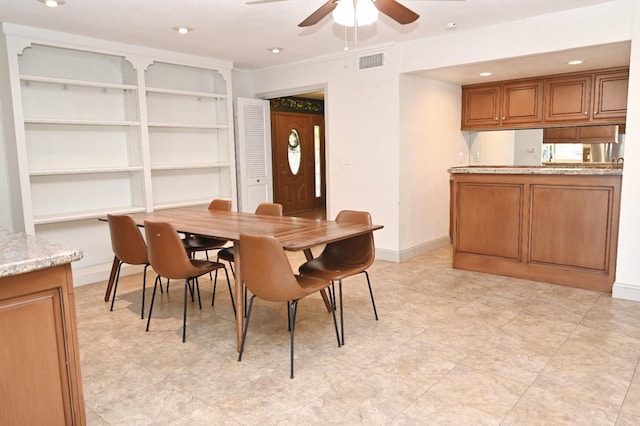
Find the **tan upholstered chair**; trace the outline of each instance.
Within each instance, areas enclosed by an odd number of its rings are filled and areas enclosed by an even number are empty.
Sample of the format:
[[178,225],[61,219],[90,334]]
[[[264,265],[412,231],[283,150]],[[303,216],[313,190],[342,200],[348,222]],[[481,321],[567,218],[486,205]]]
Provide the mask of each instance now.
[[[328,244],[319,256],[305,263],[299,267],[299,273],[303,275],[328,280],[332,282],[339,281],[339,286],[341,337],[341,344],[344,345],[344,327],[342,293],[342,280],[353,275],[364,273],[366,277],[375,317],[378,321],[378,317],[373,294],[367,269],[371,266],[375,258],[375,246],[372,232],[366,234]],[[346,224],[353,223],[370,225],[372,223],[370,213],[361,211],[342,210],[337,216],[335,221],[340,224]]]
[[110,310],[113,310],[118,284],[121,267],[123,263],[134,265],[144,265],[141,308],[141,318],[144,318],[145,293],[146,283],[146,274],[149,264],[146,244],[139,229],[134,221],[131,217],[124,215],[116,215],[108,214],[107,218],[111,239],[112,249],[119,262],[117,268]]
[[[255,215],[272,216],[283,217],[283,205],[276,203],[260,203],[255,211]],[[217,256],[217,261],[223,260],[229,263],[232,274],[235,275],[233,263],[234,263],[234,251],[233,247],[227,247],[218,251]],[[211,304],[214,305],[216,284],[217,278],[217,272],[214,281],[214,290]],[[247,295],[245,291],[245,309],[247,305]]]
[[185,279],[183,326],[183,334],[182,339],[185,343],[186,337],[187,302],[187,292],[190,291],[193,299],[193,293],[197,290],[199,306],[201,310],[199,285],[197,278],[214,270],[224,269],[227,274],[226,267],[221,263],[189,258],[185,250],[182,242],[175,228],[170,223],[145,221],[144,226],[148,247],[149,263],[158,275],[155,282],[146,330],[148,332],[151,319],[157,286],[161,277],[172,279]]
[[[240,266],[243,282],[252,293],[246,318],[238,361],[241,361],[246,340],[253,304],[256,297],[273,302],[288,302],[288,307],[290,338],[290,377],[294,379],[294,338],[295,324],[298,301],[306,296],[326,288],[330,285],[329,281],[306,276],[295,275],[287,257],[279,243],[274,237],[243,234],[240,237],[240,254],[242,261]],[[335,311],[332,309],[335,330],[339,346],[339,338],[335,315]]]

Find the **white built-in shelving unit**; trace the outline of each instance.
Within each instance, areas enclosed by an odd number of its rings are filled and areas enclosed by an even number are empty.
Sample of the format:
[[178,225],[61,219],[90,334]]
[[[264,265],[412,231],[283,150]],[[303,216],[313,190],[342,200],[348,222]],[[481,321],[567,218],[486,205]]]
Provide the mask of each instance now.
[[227,88],[225,81],[218,71],[157,62],[149,66],[146,72],[146,103],[147,107],[151,178],[154,208],[173,207],[211,202],[212,196],[230,198],[232,162],[229,140],[229,126]]
[[5,38],[0,46],[0,89],[7,89],[2,94],[4,142],[9,168],[6,173],[16,196],[12,200],[15,228],[83,250],[84,260],[73,263],[74,270],[109,265],[113,255],[106,224],[97,220],[109,213],[128,213],[191,205],[206,205],[214,198],[226,198],[236,204],[235,161],[231,96],[230,63],[203,58],[74,36],[2,23]]

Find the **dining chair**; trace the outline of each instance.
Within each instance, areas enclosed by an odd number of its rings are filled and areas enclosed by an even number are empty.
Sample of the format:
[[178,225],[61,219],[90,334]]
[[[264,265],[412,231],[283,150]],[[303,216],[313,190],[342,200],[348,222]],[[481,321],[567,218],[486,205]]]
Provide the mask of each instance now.
[[[344,327],[342,285],[343,279],[362,273],[365,274],[373,308],[375,319],[378,320],[378,316],[369,276],[367,270],[375,260],[375,247],[372,231],[362,235],[327,244],[319,256],[299,266],[299,274],[331,281],[333,290],[335,281],[339,282],[340,327],[341,331],[341,345],[345,345],[344,336]],[[335,222],[342,225],[355,224],[362,224],[371,225],[371,215],[367,212],[362,211],[342,210],[336,217]],[[335,299],[335,291],[332,291],[331,296]]]
[[186,342],[187,299],[189,290],[193,298],[194,289],[197,293],[199,306],[201,310],[201,304],[198,277],[218,269],[224,269],[228,281],[229,279],[226,267],[222,263],[190,258],[185,250],[179,235],[171,224],[163,222],[144,221],[145,232],[148,246],[149,263],[157,274],[147,321],[146,332],[149,328],[155,299],[157,286],[161,277],[172,279],[185,279],[182,342]]
[[[243,282],[252,293],[246,317],[238,361],[241,361],[248,331],[253,304],[256,297],[271,302],[288,302],[288,320],[290,336],[290,378],[294,379],[294,335],[298,301],[307,296],[330,286],[329,281],[308,276],[295,275],[291,267],[289,260],[279,242],[272,236],[240,234],[240,256],[242,260],[240,264],[240,270]],[[332,310],[333,318],[338,346],[340,346],[340,341],[334,308]]]
[[[223,239],[211,238],[193,235],[185,235],[182,241],[190,257],[194,257],[196,252],[205,251],[206,259],[209,260],[208,251],[222,248],[228,241]],[[231,200],[215,199],[208,205],[208,210],[231,211]]]
[[113,311],[121,268],[123,263],[134,265],[144,265],[141,308],[141,319],[144,318],[145,295],[146,283],[146,274],[149,263],[146,244],[138,227],[133,219],[126,215],[107,214],[107,220],[110,234],[112,249],[118,262],[111,302],[110,310]]
[[[260,203],[255,210],[256,215],[268,216],[283,217],[283,205],[276,203]],[[233,246],[220,249],[217,254],[217,260],[218,262],[222,260],[228,262],[232,273],[235,277],[234,265],[234,248]],[[215,292],[217,281],[217,270],[214,279],[214,287],[211,305],[214,305],[215,297]],[[246,311],[247,301],[247,294],[245,290],[244,297],[245,301],[244,305]]]

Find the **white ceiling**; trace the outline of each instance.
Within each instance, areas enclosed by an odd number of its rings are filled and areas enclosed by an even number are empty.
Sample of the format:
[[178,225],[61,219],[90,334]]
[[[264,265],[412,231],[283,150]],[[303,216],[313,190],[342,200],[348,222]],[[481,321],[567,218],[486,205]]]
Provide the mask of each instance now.
[[[341,55],[345,44],[345,28],[333,23],[329,15],[313,27],[301,29],[296,25],[322,5],[327,0],[67,0],[65,5],[55,8],[47,8],[37,0],[0,0],[0,21],[31,26],[132,44],[152,47],[232,61],[235,68],[250,70],[296,62],[317,56]],[[358,30],[358,46],[362,48],[443,34],[449,31],[463,31],[482,26],[607,2],[612,0],[398,0],[404,5],[421,15],[418,21],[403,27],[382,14],[379,22]],[[549,55],[546,60],[528,58],[509,61],[509,78],[520,72],[539,74],[553,72],[552,65],[564,60],[561,54]],[[614,66],[629,59],[629,44],[625,43],[620,46],[581,52],[582,56],[594,55],[592,65]],[[443,80],[460,83],[471,83],[481,65],[465,69],[432,70],[429,75]],[[192,27],[195,31],[183,36],[179,35],[171,28],[182,25]],[[268,47],[280,47],[285,50],[276,56],[268,51]],[[445,25],[450,22],[456,22],[456,30],[447,30]],[[353,49],[351,29],[348,38]],[[495,73],[491,80],[499,79]]]

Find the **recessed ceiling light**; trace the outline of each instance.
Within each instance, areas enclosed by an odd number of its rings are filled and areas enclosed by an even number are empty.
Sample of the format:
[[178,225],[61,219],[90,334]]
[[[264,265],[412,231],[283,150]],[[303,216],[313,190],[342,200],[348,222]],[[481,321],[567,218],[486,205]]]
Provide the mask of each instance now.
[[479,75],[483,77],[490,76],[493,74],[490,72],[481,72]]
[[274,54],[277,54],[283,51],[285,49],[278,47],[267,48],[268,51]]
[[572,60],[567,63],[570,65],[578,65],[583,63],[583,60]]
[[55,7],[60,6],[65,4],[65,1],[63,0],[37,0],[40,2],[44,4],[48,7],[54,8]]
[[182,26],[177,26],[172,28],[180,34],[186,34],[190,32],[194,31],[194,29],[190,27]]

